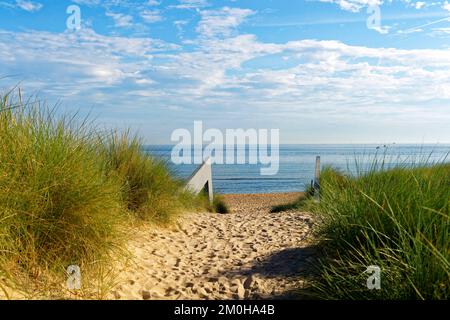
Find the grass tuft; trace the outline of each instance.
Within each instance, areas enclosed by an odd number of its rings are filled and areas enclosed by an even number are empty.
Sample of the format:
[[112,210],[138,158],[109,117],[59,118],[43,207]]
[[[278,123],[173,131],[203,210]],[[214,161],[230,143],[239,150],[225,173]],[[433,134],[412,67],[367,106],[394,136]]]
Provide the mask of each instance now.
[[312,192],[306,191],[305,193],[301,195],[294,201],[290,203],[277,205],[272,207],[270,211],[271,213],[286,212],[284,211],[297,210],[302,209],[303,206],[307,200],[311,198],[312,194]]
[[[368,172],[361,172],[355,176],[346,175],[331,168],[325,169],[321,176],[321,197],[320,204],[309,200],[305,207],[318,214],[322,248],[326,256],[323,260],[315,287],[320,298],[331,299],[450,299],[450,165],[443,163],[428,163],[417,162],[412,165],[399,164],[396,168],[385,169],[383,165],[384,161],[378,159]],[[363,272],[371,265],[379,266],[381,270],[381,290],[369,290],[366,286],[367,274]]]
[[77,126],[68,119],[63,117],[56,119],[50,111],[37,103],[28,103],[26,107],[18,106],[22,103],[12,103],[9,97],[3,97],[0,103],[0,268],[6,277],[20,281],[23,288],[31,279],[34,284],[47,283],[61,283],[66,278],[65,271],[67,266],[77,264],[85,271],[91,270],[96,261],[107,260],[109,252],[119,244],[120,234],[119,225],[121,218],[120,188],[115,179],[105,174],[105,163],[98,151],[95,133],[84,126]]
[[[139,140],[126,134],[105,135],[96,131],[94,126],[85,121],[80,124],[75,121],[76,117],[58,116],[39,102],[29,101],[23,103],[20,92],[17,97],[12,92],[0,98],[0,279],[5,279],[0,284],[0,296],[10,297],[8,287],[18,290],[26,297],[52,298],[59,297],[103,297],[108,290],[108,284],[114,282],[114,267],[111,261],[117,261],[124,252],[123,245],[133,221],[168,222],[183,209],[200,205],[195,196],[184,190],[182,182],[174,178],[165,163],[155,159],[145,153]],[[77,265],[81,269],[83,290],[71,293],[66,286],[67,276],[66,271],[69,265]]]
[[230,210],[223,197],[219,195],[215,195],[213,200],[213,204],[212,205],[214,209],[214,212],[222,214],[225,214],[230,213]]
[[196,200],[195,205],[198,208],[203,209],[201,208],[206,208],[207,211],[211,213],[215,213],[226,214],[231,212],[223,196],[219,194],[214,194],[213,200],[211,203],[207,192],[206,191],[198,194],[195,199]]
[[183,209],[194,205],[193,195],[184,190],[184,185],[182,181],[174,178],[166,163],[162,160],[156,159],[145,153],[142,142],[136,137],[132,137],[127,133],[121,134],[113,133],[104,143],[105,156],[109,167],[109,172],[117,177],[120,181],[122,193],[122,199],[130,213],[140,220],[158,223],[167,223]]

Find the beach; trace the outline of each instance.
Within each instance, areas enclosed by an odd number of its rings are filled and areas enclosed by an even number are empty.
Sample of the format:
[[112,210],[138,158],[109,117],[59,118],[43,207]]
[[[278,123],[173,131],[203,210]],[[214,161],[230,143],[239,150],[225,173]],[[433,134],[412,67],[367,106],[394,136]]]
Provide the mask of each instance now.
[[269,213],[273,206],[290,202],[299,197],[302,193],[226,195],[223,198],[232,211],[228,214],[204,213],[189,213],[182,215],[171,228],[144,227],[137,230],[127,247],[132,255],[132,262],[123,267],[119,275],[118,284],[110,294],[109,299],[240,299],[295,298],[295,290],[302,288],[308,263],[313,261],[315,252],[311,246],[311,232],[313,219],[309,213],[294,211]]

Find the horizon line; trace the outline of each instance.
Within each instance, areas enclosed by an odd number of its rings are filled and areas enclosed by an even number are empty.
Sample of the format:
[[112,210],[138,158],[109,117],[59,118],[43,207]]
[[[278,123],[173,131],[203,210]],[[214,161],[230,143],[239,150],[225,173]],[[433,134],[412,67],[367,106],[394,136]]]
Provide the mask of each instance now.
[[[402,146],[409,145],[425,146],[436,145],[450,146],[450,141],[448,142],[410,142],[388,143],[377,143],[373,142],[349,143],[280,143],[277,145],[282,146],[290,145],[292,146],[303,145],[307,146],[320,145],[365,145],[388,146],[394,146],[398,145]],[[179,143],[144,143],[143,146],[171,146],[180,145]],[[221,144],[224,146],[259,146],[259,144]],[[184,144],[186,145],[181,144],[181,146],[200,146],[200,145],[196,144]],[[213,143],[206,143],[201,146],[208,146]],[[269,146],[272,144],[268,143],[266,144]]]

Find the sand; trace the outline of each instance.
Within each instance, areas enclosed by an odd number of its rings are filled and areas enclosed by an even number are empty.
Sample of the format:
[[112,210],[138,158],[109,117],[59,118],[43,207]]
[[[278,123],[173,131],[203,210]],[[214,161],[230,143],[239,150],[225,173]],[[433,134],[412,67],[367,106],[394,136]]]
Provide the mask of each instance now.
[[174,228],[164,228],[146,227],[136,232],[128,246],[133,258],[133,264],[124,267],[119,276],[119,283],[107,298],[114,299],[251,299],[296,297],[292,292],[303,285],[303,275],[308,263],[314,259],[314,250],[310,245],[312,218],[308,213],[293,211],[277,213],[269,213],[273,205],[286,203],[298,197],[300,193],[285,193],[265,195],[228,195],[224,197],[233,212],[229,214],[189,213],[180,217]]

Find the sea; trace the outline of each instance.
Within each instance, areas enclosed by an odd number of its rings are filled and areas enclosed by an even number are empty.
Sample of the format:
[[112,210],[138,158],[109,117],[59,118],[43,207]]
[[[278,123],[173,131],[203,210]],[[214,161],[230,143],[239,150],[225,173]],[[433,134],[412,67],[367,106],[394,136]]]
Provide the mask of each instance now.
[[[310,185],[314,175],[316,157],[320,155],[321,167],[330,166],[346,173],[355,175],[365,173],[375,165],[380,169],[382,162],[384,168],[399,166],[409,166],[419,163],[425,163],[429,164],[441,162],[450,162],[450,144],[428,144],[414,145],[400,144],[378,145],[367,144],[335,145],[304,145],[279,145],[279,171],[274,175],[261,175],[261,168],[269,167],[260,163],[256,164],[232,164],[213,164],[212,169],[214,191],[223,194],[244,194],[290,192],[304,191]],[[172,145],[147,145],[144,150],[155,157],[165,160],[174,174],[181,179],[187,179],[196,169],[200,165],[190,164],[174,164],[171,160]],[[235,155],[240,148],[248,154],[255,146],[235,147]],[[223,153],[226,157],[226,147]]]

